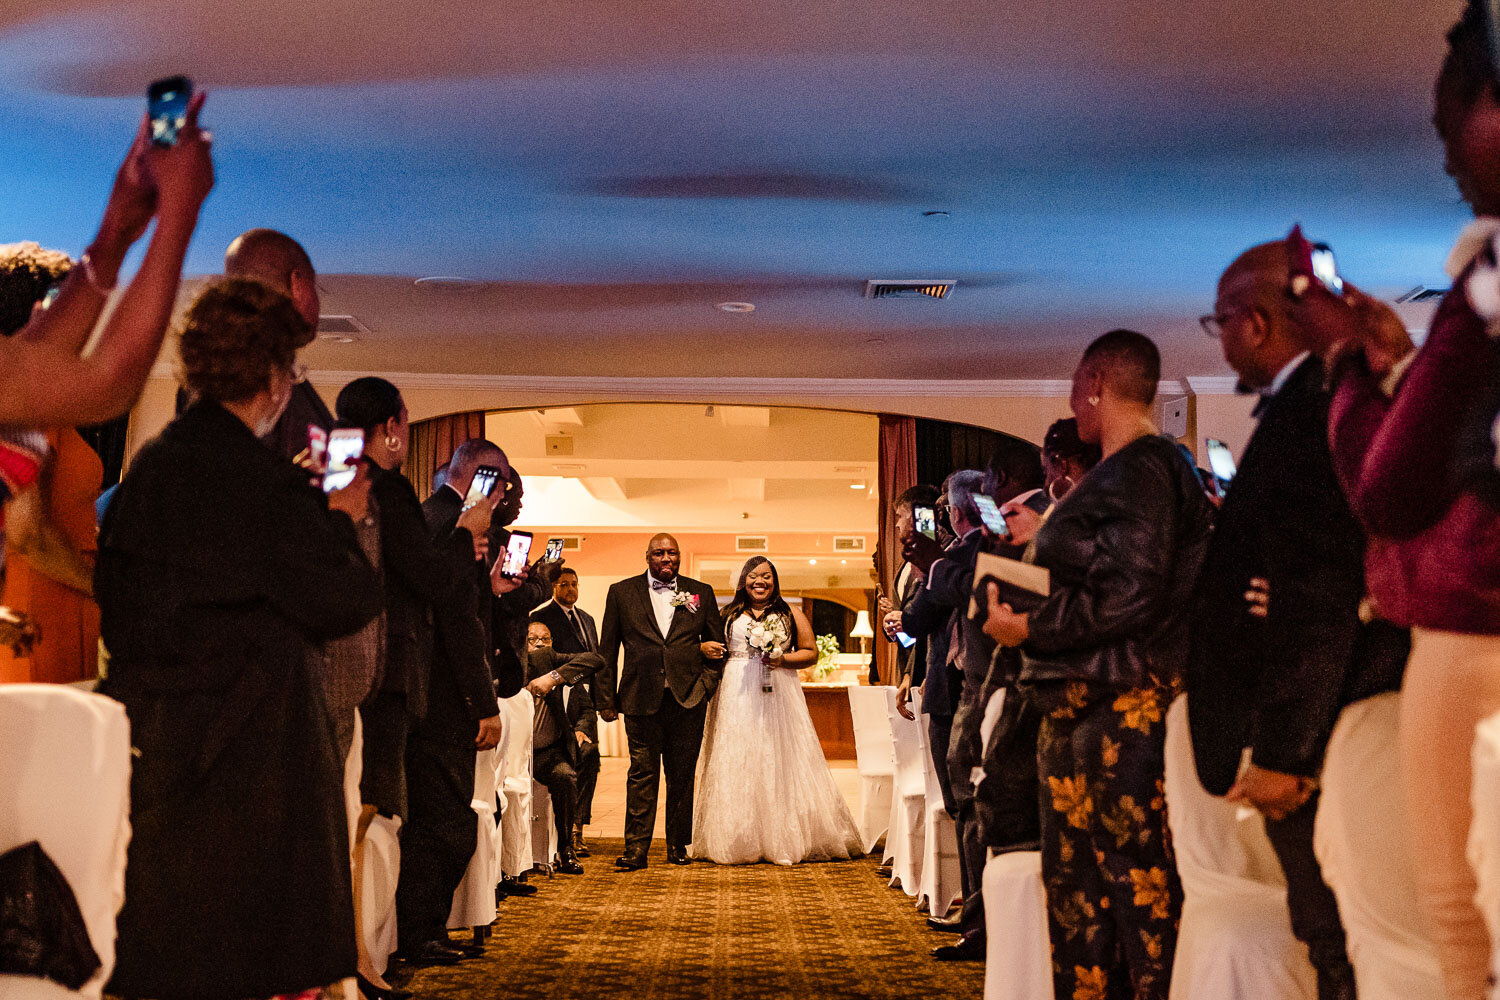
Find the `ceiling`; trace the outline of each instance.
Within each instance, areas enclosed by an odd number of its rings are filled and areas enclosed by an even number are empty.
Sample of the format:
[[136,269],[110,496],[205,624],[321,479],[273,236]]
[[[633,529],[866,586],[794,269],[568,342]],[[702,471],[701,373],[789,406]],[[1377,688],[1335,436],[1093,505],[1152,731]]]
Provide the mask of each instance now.
[[[213,93],[204,119],[214,130],[219,184],[205,211],[188,270],[212,274],[234,234],[257,224],[283,228],[304,240],[323,276],[324,312],[352,313],[367,329],[354,344],[317,344],[308,359],[318,369],[540,375],[722,375],[986,379],[1067,377],[1083,343],[1108,327],[1130,324],[1159,337],[1170,378],[1227,373],[1193,318],[1210,308],[1215,275],[1243,247],[1284,233],[1294,220],[1334,245],[1350,280],[1386,294],[1444,282],[1439,265],[1464,216],[1429,125],[1431,83],[1460,0],[1340,0],[1031,2],[848,0],[652,0],[648,3],[324,0],[6,0],[0,21],[0,241],[29,238],[76,252],[83,249],[151,78],[184,71]],[[860,292],[865,278],[957,278],[950,300],[868,301]],[[466,288],[414,287],[417,276],[458,276],[480,283]],[[724,300],[753,301],[749,315],[717,311]]]

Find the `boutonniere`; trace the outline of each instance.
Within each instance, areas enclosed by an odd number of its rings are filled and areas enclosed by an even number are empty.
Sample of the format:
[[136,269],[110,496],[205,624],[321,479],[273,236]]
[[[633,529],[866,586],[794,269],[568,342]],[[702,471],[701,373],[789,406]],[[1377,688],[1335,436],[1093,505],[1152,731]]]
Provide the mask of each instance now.
[[696,613],[701,605],[699,595],[682,591],[674,591],[670,599],[670,606],[675,607],[686,607],[691,613]]

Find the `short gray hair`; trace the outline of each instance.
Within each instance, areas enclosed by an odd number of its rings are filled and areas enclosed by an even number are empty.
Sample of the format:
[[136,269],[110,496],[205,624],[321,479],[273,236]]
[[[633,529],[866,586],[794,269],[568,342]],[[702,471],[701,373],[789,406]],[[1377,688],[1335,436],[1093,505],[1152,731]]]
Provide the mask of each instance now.
[[945,491],[950,505],[960,510],[971,525],[979,525],[980,519],[977,506],[974,501],[974,495],[982,491],[984,473],[978,470],[966,469],[953,472],[945,482]]

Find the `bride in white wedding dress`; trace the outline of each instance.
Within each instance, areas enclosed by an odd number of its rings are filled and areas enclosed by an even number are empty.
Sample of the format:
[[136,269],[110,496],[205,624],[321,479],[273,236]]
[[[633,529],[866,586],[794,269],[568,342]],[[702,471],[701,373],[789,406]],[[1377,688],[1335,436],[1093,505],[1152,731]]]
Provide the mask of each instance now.
[[759,555],[744,565],[733,601],[725,611],[727,653],[722,678],[707,713],[704,739],[697,769],[691,855],[727,865],[765,861],[786,865],[811,860],[847,859],[861,855],[861,840],[849,809],[830,772],[808,711],[796,670],[817,661],[812,627],[805,616],[782,600],[775,566]]

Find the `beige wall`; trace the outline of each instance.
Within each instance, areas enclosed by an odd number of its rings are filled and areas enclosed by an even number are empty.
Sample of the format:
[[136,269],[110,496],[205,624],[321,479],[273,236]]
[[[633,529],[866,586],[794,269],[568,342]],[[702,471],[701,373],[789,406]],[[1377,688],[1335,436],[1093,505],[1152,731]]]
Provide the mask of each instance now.
[[[552,407],[602,402],[640,401],[793,406],[900,414],[961,422],[999,430],[1039,444],[1052,421],[1069,415],[1067,382],[1015,383],[1020,392],[996,391],[992,382],[915,383],[905,392],[902,383],[881,383],[877,390],[860,385],[858,392],[840,392],[837,383],[818,379],[810,389],[790,382],[780,389],[774,380],[662,380],[663,387],[654,389],[646,380],[576,380],[576,387],[568,387],[569,380],[554,380],[559,385],[529,385],[547,380],[453,380],[451,385],[429,376],[413,376],[413,381],[390,375],[402,391],[414,420],[461,411]],[[1222,379],[1194,380],[1177,391],[1190,397],[1188,444],[1201,456],[1203,438],[1218,437],[1239,455],[1255,426],[1249,415],[1254,399],[1235,396]],[[129,449],[132,453],[172,418],[177,383],[164,374],[150,378],[132,416]],[[313,383],[330,403],[343,383],[361,373],[314,373]],[[1192,383],[1208,384],[1213,391],[1194,390]]]

